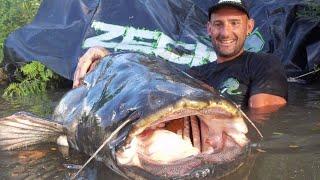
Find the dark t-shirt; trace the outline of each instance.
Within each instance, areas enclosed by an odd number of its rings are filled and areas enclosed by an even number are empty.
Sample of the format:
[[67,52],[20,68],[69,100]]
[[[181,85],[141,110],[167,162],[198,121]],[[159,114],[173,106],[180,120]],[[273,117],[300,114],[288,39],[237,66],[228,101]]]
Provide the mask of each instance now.
[[270,54],[260,53],[245,52],[233,60],[222,63],[213,62],[200,66],[193,67],[187,72],[192,76],[210,85],[214,88],[220,91],[221,94],[238,104],[246,107],[250,96],[261,93],[276,95],[287,99],[287,94],[288,86],[285,71],[280,61],[277,57]]

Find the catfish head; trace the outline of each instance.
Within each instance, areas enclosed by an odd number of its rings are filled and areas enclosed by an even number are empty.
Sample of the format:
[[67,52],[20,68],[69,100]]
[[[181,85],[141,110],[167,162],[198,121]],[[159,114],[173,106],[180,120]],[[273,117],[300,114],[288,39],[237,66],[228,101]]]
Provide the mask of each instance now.
[[249,139],[245,136],[248,131],[240,110],[234,104],[223,97],[209,86],[193,78],[167,61],[151,56],[138,53],[120,53],[111,55],[103,59],[94,71],[88,74],[84,81],[84,85],[68,93],[62,100],[55,111],[54,120],[62,123],[67,130],[69,143],[73,147],[90,155],[95,151],[112,132],[124,122],[130,120],[129,124],[120,130],[117,135],[100,153],[98,159],[104,161],[106,165],[125,177],[132,178],[182,178],[219,177],[235,170],[245,159],[250,151],[248,147]]

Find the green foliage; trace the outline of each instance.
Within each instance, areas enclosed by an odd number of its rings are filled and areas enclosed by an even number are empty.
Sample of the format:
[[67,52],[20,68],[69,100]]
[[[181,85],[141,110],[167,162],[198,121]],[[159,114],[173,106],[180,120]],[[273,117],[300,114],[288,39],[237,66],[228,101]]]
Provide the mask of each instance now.
[[35,61],[31,62],[33,63],[27,64],[16,71],[18,71],[22,74],[22,78],[19,78],[17,83],[11,83],[5,90],[3,94],[3,97],[11,97],[18,96],[18,97],[31,95],[34,94],[40,94],[46,91],[49,87],[50,82],[54,80],[58,80],[59,79],[58,75],[55,75],[51,70],[46,68],[44,65],[39,62]]
[[297,17],[302,18],[311,18],[315,20],[319,20],[320,18],[320,5],[319,3],[314,1],[315,0],[307,0],[306,3],[307,5],[302,9],[297,11]]
[[3,58],[3,49],[4,41],[11,32],[31,21],[34,16],[35,15],[40,4],[41,0],[0,0],[0,63],[2,62]]

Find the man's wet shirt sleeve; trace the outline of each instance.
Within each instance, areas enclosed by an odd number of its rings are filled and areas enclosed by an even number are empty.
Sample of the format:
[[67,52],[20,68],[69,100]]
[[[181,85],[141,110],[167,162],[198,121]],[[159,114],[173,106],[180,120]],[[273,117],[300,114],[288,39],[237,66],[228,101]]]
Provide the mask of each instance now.
[[256,57],[253,57],[252,62],[249,64],[248,69],[249,67],[251,85],[250,86],[250,96],[261,93],[264,93],[279,96],[284,98],[287,99],[287,93],[288,89],[287,80],[284,68],[281,63],[280,59],[273,55],[264,53],[257,59],[253,59]]

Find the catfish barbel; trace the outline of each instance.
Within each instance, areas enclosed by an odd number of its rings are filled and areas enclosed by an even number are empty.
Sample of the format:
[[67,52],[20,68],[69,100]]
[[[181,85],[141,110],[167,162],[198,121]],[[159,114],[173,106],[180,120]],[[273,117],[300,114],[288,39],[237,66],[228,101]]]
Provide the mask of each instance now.
[[117,135],[98,153],[97,160],[103,161],[106,165],[119,174],[127,178],[140,179],[148,179],[152,178],[167,179],[210,177],[220,177],[233,171],[242,164],[250,151],[248,147],[249,141],[246,136],[247,128],[240,109],[209,86],[193,78],[177,68],[171,63],[153,56],[136,53],[119,53],[105,57],[95,69],[84,78],[84,85],[68,92],[62,99],[56,108],[51,120],[46,120],[27,113],[20,112],[0,120],[0,149],[5,150],[15,149],[46,142],[58,142],[58,144],[71,147],[87,154],[92,155],[104,141],[125,121],[130,122],[117,133]]

